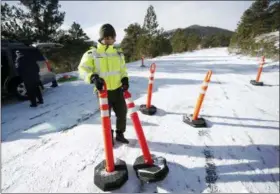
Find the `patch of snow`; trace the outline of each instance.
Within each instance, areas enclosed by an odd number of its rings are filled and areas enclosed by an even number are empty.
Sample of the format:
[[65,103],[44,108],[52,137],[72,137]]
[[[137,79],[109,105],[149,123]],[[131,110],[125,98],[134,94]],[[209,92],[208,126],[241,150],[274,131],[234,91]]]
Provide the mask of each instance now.
[[[119,193],[158,192],[201,192],[279,192],[279,68],[272,68],[277,63],[267,62],[272,64],[265,67],[260,79],[266,84],[261,87],[251,85],[249,80],[256,79],[259,59],[227,54],[227,48],[214,48],[159,57],[153,59],[145,60],[145,68],[140,68],[141,61],[127,64],[130,81],[130,91],[137,108],[142,104],[146,103],[149,72],[149,66],[153,61],[156,65],[152,102],[158,109],[155,115],[149,116],[138,113],[151,153],[166,158],[170,170],[168,175],[162,182],[147,184],[143,184],[137,179],[132,166],[136,157],[142,154],[132,122],[128,114],[127,127],[125,135],[130,141],[129,146],[117,144],[114,150],[114,156],[125,161],[129,172],[129,179],[124,186],[115,191]],[[93,184],[94,167],[104,159],[104,153],[101,120],[96,96],[93,92],[93,86],[79,80],[60,84],[58,88],[46,88],[44,95],[45,104],[33,109],[29,108],[29,102],[23,102],[2,106],[2,158],[2,192],[77,192],[90,193],[103,192]],[[203,80],[208,70],[214,71],[199,115],[205,119],[209,128],[193,128],[182,121],[183,115],[193,113]],[[116,121],[115,115],[112,111],[112,128],[115,129]],[[77,72],[64,73],[77,76]]]
[[276,48],[279,49],[279,31],[274,31],[276,32],[272,32],[264,34],[263,34],[255,38],[256,42],[262,41],[263,39],[263,41],[273,43]]

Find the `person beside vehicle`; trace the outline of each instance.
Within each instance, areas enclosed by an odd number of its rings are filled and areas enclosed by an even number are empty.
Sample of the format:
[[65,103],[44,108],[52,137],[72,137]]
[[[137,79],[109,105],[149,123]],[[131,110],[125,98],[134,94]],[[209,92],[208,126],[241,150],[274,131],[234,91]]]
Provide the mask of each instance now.
[[[30,101],[31,102],[30,107],[37,107],[37,103],[42,104],[44,103],[42,95],[39,87],[40,83],[40,76],[39,74],[40,70],[38,65],[35,60],[30,57],[27,55],[25,55],[23,51],[16,50],[16,56],[15,65],[20,76],[26,88],[28,97]],[[38,98],[38,102],[36,102],[36,98]]]
[[[122,49],[114,46],[114,43],[116,38],[116,34],[115,30],[113,26],[109,24],[105,24],[101,26],[99,34],[100,38],[98,41],[97,47],[94,47],[84,53],[78,67],[79,73],[86,83],[95,84],[95,90],[100,91],[103,89],[104,83],[106,83],[108,95],[109,115],[111,115],[111,107],[115,113],[116,117],[116,140],[122,143],[128,144],[130,142],[124,137],[124,133],[126,130],[126,121],[127,109],[125,100],[123,95],[123,91],[128,90],[129,86],[129,82],[126,65],[123,54]],[[112,129],[112,140],[114,145],[113,131]]]

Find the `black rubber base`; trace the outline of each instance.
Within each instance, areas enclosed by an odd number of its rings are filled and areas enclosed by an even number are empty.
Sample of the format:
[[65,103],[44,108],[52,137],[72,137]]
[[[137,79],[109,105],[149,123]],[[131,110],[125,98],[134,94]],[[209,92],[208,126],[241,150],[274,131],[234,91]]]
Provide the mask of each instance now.
[[128,179],[128,172],[127,167],[125,162],[119,159],[118,158],[115,165],[115,169],[113,172],[109,173],[106,171],[105,167],[106,161],[104,160],[95,167],[94,172],[94,184],[99,188],[104,191],[109,191],[117,189],[124,185],[125,183]]
[[160,181],[164,179],[167,175],[169,171],[169,169],[166,162],[166,159],[162,157],[157,157],[154,155],[152,155],[152,159],[154,160],[154,164],[152,165],[148,165],[144,162],[144,158],[143,156],[139,156],[135,161],[133,165],[133,167],[136,173],[136,175],[140,180],[148,183]]
[[198,128],[202,128],[207,127],[207,126],[206,122],[204,118],[199,118],[196,120],[192,120],[192,116],[194,115],[190,114],[192,115],[184,115],[183,118],[183,123],[184,121],[187,125],[188,124],[193,127]]
[[157,112],[157,108],[154,106],[152,104],[150,108],[146,108],[146,104],[143,104],[139,106],[141,107],[139,108],[140,112],[146,115],[153,115]]
[[263,86],[265,84],[262,82],[257,82],[256,80],[252,80],[249,82],[253,85],[258,86]]

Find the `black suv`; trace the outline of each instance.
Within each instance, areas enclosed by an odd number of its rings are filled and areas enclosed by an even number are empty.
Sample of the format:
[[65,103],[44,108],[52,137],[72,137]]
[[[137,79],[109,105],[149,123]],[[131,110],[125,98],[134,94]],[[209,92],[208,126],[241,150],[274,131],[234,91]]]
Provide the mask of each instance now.
[[52,82],[55,88],[57,86],[56,79],[56,74],[51,71],[51,67],[49,62],[42,54],[39,49],[46,48],[60,47],[63,45],[52,43],[41,43],[34,46],[30,46],[19,42],[13,41],[7,41],[1,40],[1,88],[2,96],[6,94],[7,95],[11,95],[9,94],[15,95],[18,99],[22,100],[26,100],[28,96],[23,82],[19,76],[16,69],[15,65],[15,61],[16,57],[15,51],[18,50],[20,51],[23,50],[29,55],[36,58],[38,64],[40,69],[40,78],[42,85]]

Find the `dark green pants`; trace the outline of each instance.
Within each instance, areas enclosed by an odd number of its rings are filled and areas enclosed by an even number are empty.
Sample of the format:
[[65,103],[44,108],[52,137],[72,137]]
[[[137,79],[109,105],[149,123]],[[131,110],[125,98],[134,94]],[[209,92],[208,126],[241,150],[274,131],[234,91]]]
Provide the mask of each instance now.
[[[126,129],[126,120],[127,110],[126,103],[124,98],[122,89],[120,88],[118,88],[118,89],[110,91],[108,91],[108,95],[109,113],[111,117],[111,110],[112,108],[115,113],[116,117],[116,132],[119,133],[124,133]],[[97,91],[97,95],[98,97],[98,93]]]

